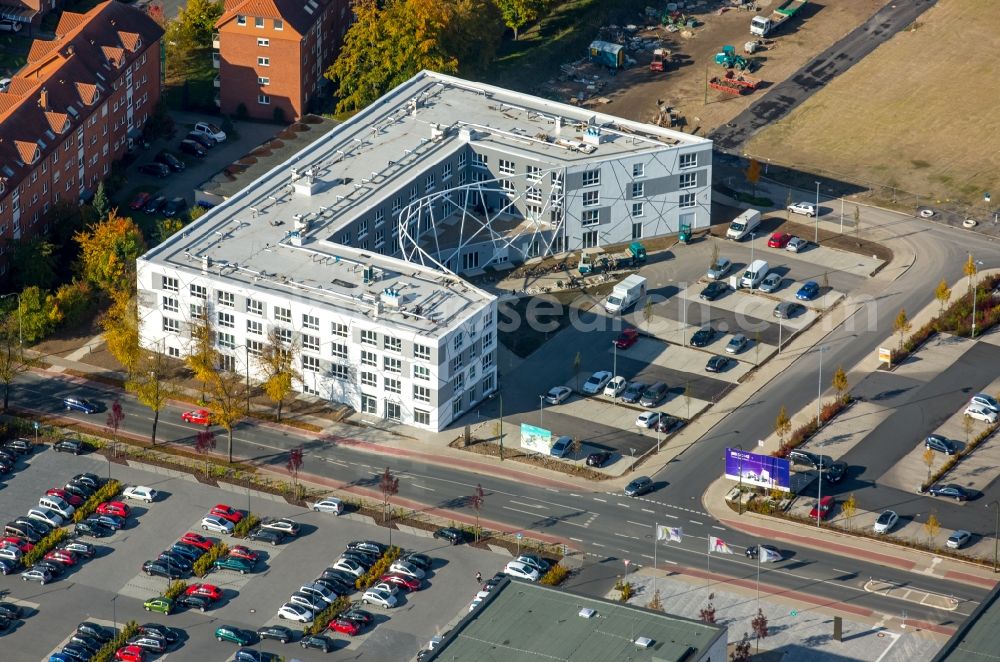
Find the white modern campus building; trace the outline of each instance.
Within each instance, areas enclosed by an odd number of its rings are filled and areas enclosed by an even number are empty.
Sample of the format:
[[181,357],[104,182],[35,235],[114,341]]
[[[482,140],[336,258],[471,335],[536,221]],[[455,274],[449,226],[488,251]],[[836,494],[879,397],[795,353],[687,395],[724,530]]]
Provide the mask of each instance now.
[[260,374],[256,360],[272,328],[294,348],[303,392],[351,406],[366,415],[439,431],[496,389],[496,299],[457,276],[544,256],[678,232],[679,224],[709,225],[712,143],[696,137],[429,72],[421,72],[138,259],[139,310],[142,346],[179,357],[188,353],[191,319],[210,315],[225,369]]

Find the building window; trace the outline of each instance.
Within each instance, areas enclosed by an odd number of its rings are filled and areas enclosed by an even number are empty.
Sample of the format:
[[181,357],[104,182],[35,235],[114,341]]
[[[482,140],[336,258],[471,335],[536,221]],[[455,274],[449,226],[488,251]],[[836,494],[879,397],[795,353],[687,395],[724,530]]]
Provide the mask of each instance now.
[[436,186],[436,179],[434,174],[432,173],[426,175],[425,182],[425,191],[430,192],[434,190]]
[[637,222],[632,224],[632,239],[634,240],[642,238],[643,226],[642,222]]
[[482,338],[482,348],[486,348],[490,347],[493,343],[494,337],[492,331],[484,331]]
[[598,225],[600,221],[599,216],[599,210],[584,210],[581,217],[581,225],[586,227]]
[[589,171],[584,171],[583,175],[582,186],[595,186],[600,184],[600,170],[587,170]]
[[191,296],[196,298],[207,299],[207,290],[205,286],[194,284],[193,283],[190,287]]
[[343,337],[348,337],[348,328],[346,324],[334,322],[332,325],[331,331],[334,336]]
[[269,47],[269,39],[263,38],[258,38],[257,41],[257,45],[260,47]]
[[399,358],[391,357],[384,357],[383,363],[385,372],[397,374],[402,372],[402,363]]
[[202,320],[204,317],[204,306],[199,304],[191,303],[189,308],[190,314],[191,319],[196,320]]
[[179,348],[175,347],[168,347],[167,350],[168,356],[175,358],[180,358],[180,352]]
[[302,326],[304,329],[315,330],[319,330],[319,319],[318,317],[306,314],[303,314],[302,319]]
[[691,168],[697,166],[697,153],[690,153],[686,154],[681,154],[679,158],[679,168]]
[[395,421],[401,421],[401,407],[399,403],[386,400],[385,403],[385,417],[390,420]]
[[632,167],[632,173],[634,178],[644,177],[644,163],[635,163]]
[[442,166],[442,175],[441,173],[442,180],[449,180],[452,176],[452,163],[447,163]]
[[238,15],[237,18],[237,24],[241,26],[245,26],[246,24],[246,16],[244,15]]
[[332,343],[331,348],[331,352],[332,356],[338,358],[347,360],[348,356],[348,350],[346,345],[338,343]]
[[349,379],[350,371],[349,366],[345,365],[332,365],[330,369],[330,373],[333,378],[345,381]]
[[430,425],[430,415],[428,411],[418,409],[414,409],[414,423],[418,425]]
[[270,105],[270,99],[269,95],[259,94],[258,97],[258,104],[263,105]]
[[696,206],[696,198],[695,194],[691,193],[680,194],[679,203],[679,208],[692,208]]
[[414,344],[414,357],[419,360],[430,360],[431,356],[431,347],[419,344]]
[[291,323],[291,310],[287,308],[279,307],[275,307],[274,312],[274,319],[281,322]]
[[413,378],[416,379],[430,381],[430,369],[426,366],[418,365],[414,365],[413,370]]
[[536,187],[528,187],[525,192],[525,197],[528,202],[542,203],[542,192],[540,188]]
[[373,352],[362,350],[361,353],[361,364],[374,367],[377,367],[378,364],[377,359],[377,355]]
[[258,57],[257,60],[257,64],[260,66],[269,66],[269,58],[267,57]]
[[292,340],[292,331],[289,329],[281,328],[276,329],[276,334],[279,341],[284,344],[291,344]]
[[460,351],[464,344],[464,333],[461,331],[457,331],[454,337],[453,346],[454,351]]
[[383,390],[387,393],[397,394],[401,394],[401,381],[397,379],[389,378],[385,378],[384,383]]
[[320,359],[317,357],[305,355],[302,358],[302,367],[303,371],[308,372],[318,373],[320,369]]
[[697,183],[697,173],[693,172],[689,173],[682,173],[680,176],[680,181],[679,188],[683,189],[692,188],[696,187]]
[[640,198],[644,197],[644,182],[633,182],[631,186],[632,198]]
[[527,165],[526,168],[527,180],[531,182],[536,182],[540,181],[541,177],[541,169],[539,166]]
[[597,246],[598,235],[597,231],[590,231],[582,233],[582,248],[592,248]]
[[383,340],[383,348],[388,351],[401,352],[402,342],[400,338],[393,337],[386,335]]
[[535,204],[527,204],[525,207],[525,217],[531,220],[536,221],[541,220],[542,216],[542,206]]
[[494,352],[491,351],[484,355],[481,360],[481,367],[484,373],[493,365],[494,356]]
[[236,366],[235,361],[235,357],[230,355],[223,355],[219,357],[219,369],[223,371],[231,372],[235,372]]
[[263,334],[263,325],[261,321],[255,320],[247,320],[247,334],[262,336]]
[[274,18],[273,23],[274,30],[279,31],[283,30],[283,20],[275,19]]
[[164,311],[177,313],[179,310],[178,299],[169,297],[164,297],[162,301],[162,306]]
[[361,343],[364,344],[376,346],[378,345],[377,336],[377,331],[371,330],[361,330]]
[[247,351],[250,356],[258,357],[262,356],[263,352],[263,343],[259,341],[253,340],[246,340],[246,345]]
[[163,320],[162,328],[164,332],[178,333],[180,329],[180,324],[178,320],[170,318],[164,317]]
[[361,412],[364,414],[377,414],[377,400],[375,397],[365,394],[361,394]]
[[361,371],[361,385],[368,386],[377,387],[377,377],[375,373],[371,372]]
[[498,171],[503,174],[515,174],[515,165],[513,161],[503,159],[499,159],[498,164]]
[[582,202],[583,206],[595,206],[600,204],[600,191],[584,191],[582,198]]
[[375,212],[374,220],[376,228],[384,223],[384,209],[379,208]]
[[414,400],[422,402],[430,402],[430,398],[431,392],[429,387],[422,386],[418,385],[414,385],[413,390],[413,394]]
[[217,296],[218,302],[220,306],[233,307],[235,306],[235,295],[231,292],[217,291]]
[[631,217],[642,217],[644,214],[644,203],[640,202],[632,203],[631,212]]
[[304,334],[302,336],[302,346],[303,350],[312,351],[318,352],[320,348],[320,342],[318,337],[310,335]]
[[263,302],[257,300],[251,299],[247,299],[247,312],[254,315],[263,316],[264,314],[264,307]]
[[269,78],[267,77],[258,77],[258,84],[261,86],[268,86],[269,84]]
[[231,313],[225,312],[219,312],[218,317],[218,326],[226,328],[235,328],[235,317]]
[[217,334],[218,340],[218,345],[223,348],[230,349],[235,348],[235,338],[233,334],[221,332]]
[[488,156],[484,154],[474,153],[472,155],[472,165],[476,167],[482,168],[486,168],[488,165]]
[[255,17],[255,27],[258,28],[263,28],[264,26],[264,18],[262,17]]
[[177,278],[169,277],[164,277],[162,286],[164,290],[168,291],[177,292],[179,288],[179,283]]

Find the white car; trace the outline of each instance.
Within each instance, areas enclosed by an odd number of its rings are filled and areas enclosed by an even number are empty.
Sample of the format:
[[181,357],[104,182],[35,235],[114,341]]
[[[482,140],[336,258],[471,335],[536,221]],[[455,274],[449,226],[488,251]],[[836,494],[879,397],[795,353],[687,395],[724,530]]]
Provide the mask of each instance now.
[[512,561],[507,563],[504,569],[504,573],[513,577],[533,582],[537,582],[541,575],[537,570],[525,564],[516,561]]
[[28,511],[27,518],[41,521],[55,528],[61,527],[64,522],[64,518],[56,511],[49,508],[33,508]]
[[975,405],[985,409],[1000,413],[1000,403],[993,397],[983,393],[979,393],[970,398],[970,406]]
[[320,584],[316,583],[300,586],[300,592],[308,594],[319,598],[327,603],[331,603],[338,597],[332,591]]
[[154,489],[146,486],[127,486],[121,495],[126,499],[141,501],[148,503],[152,503],[157,497],[158,492]]
[[420,580],[422,580],[426,577],[424,571],[420,569],[413,564],[405,561],[396,561],[389,567],[389,573],[394,573]]
[[605,386],[603,394],[609,397],[616,398],[624,391],[627,386],[627,381],[624,377],[616,376]]
[[805,202],[796,202],[787,207],[788,211],[793,213],[805,215],[809,217],[812,217],[816,215],[816,208],[813,203]]
[[648,429],[654,427],[659,421],[662,413],[653,411],[642,412],[636,419],[635,424],[638,427]]
[[572,392],[572,390],[565,386],[556,386],[549,390],[544,397],[546,403],[552,405],[556,405],[561,403],[568,399]]
[[315,512],[325,512],[332,513],[339,516],[344,510],[344,504],[340,499],[329,497],[316,502],[312,507]]
[[875,534],[884,534],[889,532],[899,520],[898,514],[891,510],[886,510],[880,514],[875,523],[873,529]]
[[206,122],[197,122],[194,127],[193,132],[210,137],[219,143],[224,142],[227,137],[225,132],[212,123]]
[[19,548],[12,546],[0,547],[0,559],[3,559],[19,563],[23,555]]
[[601,393],[604,388],[614,375],[607,371],[599,371],[592,374],[584,384],[581,391],[585,394],[592,395]]
[[373,604],[387,609],[395,607],[398,603],[396,596],[384,590],[373,589],[369,589],[362,595],[362,602],[365,604]]
[[390,584],[386,582],[380,582],[369,588],[379,591],[387,593],[393,596],[399,595],[400,590],[398,586]]
[[786,250],[795,253],[803,252],[808,246],[808,240],[793,236],[786,245]]
[[993,424],[997,422],[998,416],[996,412],[981,405],[975,404],[970,404],[966,409],[964,413],[974,419]]
[[277,615],[279,619],[289,620],[301,623],[310,623],[313,619],[313,611],[301,605],[289,602],[284,604],[278,611]]
[[220,517],[212,515],[208,515],[201,520],[201,529],[218,533],[232,534],[234,527],[233,523]]
[[946,547],[953,549],[959,549],[971,540],[972,535],[969,531],[963,530],[957,530],[946,540]]
[[365,570],[359,563],[350,559],[340,558],[332,567],[337,570],[341,570],[350,574],[356,577],[360,577],[364,574]]

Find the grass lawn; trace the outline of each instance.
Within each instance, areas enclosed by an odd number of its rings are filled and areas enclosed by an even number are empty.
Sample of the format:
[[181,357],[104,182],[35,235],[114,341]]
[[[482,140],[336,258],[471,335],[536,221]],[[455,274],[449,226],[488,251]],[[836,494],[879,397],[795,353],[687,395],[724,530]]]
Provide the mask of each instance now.
[[[219,71],[212,66],[212,48],[194,50],[189,56],[181,71],[168,59],[165,96],[168,107],[173,110],[186,110],[199,109],[212,110],[216,109],[214,102],[215,94],[214,81]],[[187,86],[187,102],[185,105],[185,82]]]

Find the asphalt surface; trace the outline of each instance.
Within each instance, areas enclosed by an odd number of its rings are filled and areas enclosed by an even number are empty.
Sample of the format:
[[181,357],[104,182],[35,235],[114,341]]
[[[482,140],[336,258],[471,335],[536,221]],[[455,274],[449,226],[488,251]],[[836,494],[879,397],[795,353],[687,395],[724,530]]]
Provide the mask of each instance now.
[[865,22],[808,63],[792,76],[776,85],[730,122],[712,132],[709,136],[714,142],[715,149],[725,152],[740,153],[741,146],[759,130],[782,118],[832,80],[846,71],[896,34],[910,25],[924,12],[935,4],[936,0],[892,0]]

